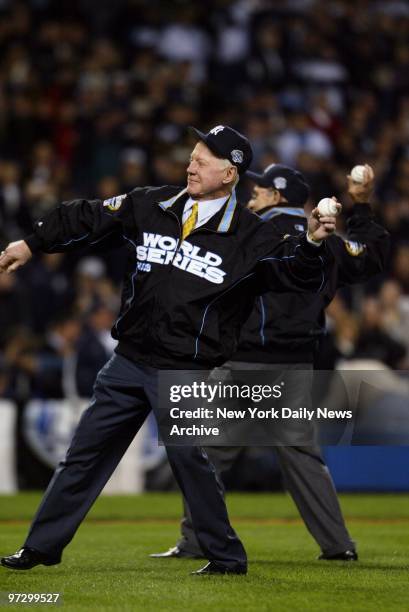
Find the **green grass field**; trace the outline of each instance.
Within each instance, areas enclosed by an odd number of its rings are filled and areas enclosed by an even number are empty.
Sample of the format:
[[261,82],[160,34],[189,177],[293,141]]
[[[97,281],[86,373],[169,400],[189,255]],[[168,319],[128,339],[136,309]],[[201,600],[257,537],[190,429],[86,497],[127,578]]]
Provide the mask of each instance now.
[[[321,562],[315,560],[319,550],[299,519],[291,499],[284,495],[230,494],[228,504],[233,523],[246,546],[250,560],[248,576],[196,577],[188,573],[202,565],[200,560],[155,560],[148,557],[149,553],[163,550],[175,543],[181,507],[179,495],[175,494],[146,494],[139,496],[101,497],[66,551],[61,565],[50,567],[39,566],[28,572],[13,572],[0,567],[0,592],[63,593],[63,610],[182,610],[321,611],[409,611],[409,495],[342,495],[341,501],[352,534],[359,544],[360,559],[359,563]],[[17,496],[0,496],[0,555],[13,553],[21,544],[40,497],[34,494],[21,494]],[[46,606],[21,605],[4,607],[11,611]]]

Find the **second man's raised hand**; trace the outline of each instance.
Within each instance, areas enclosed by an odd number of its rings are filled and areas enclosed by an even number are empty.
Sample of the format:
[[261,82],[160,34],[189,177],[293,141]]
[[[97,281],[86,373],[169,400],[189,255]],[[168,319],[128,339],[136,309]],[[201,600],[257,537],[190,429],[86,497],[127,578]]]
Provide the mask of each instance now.
[[365,163],[364,180],[361,182],[355,182],[350,175],[347,176],[348,186],[348,193],[354,203],[369,203],[373,192],[374,186],[374,181],[375,177],[374,172],[371,166]]

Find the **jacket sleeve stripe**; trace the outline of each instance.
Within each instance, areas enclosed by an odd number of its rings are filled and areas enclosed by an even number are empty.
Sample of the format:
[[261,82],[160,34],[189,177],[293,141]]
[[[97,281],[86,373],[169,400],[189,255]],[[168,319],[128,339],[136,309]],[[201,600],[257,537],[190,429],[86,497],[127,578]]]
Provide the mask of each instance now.
[[[127,308],[125,308],[123,313],[117,319],[114,326],[118,333],[118,326],[120,322],[123,318],[129,311],[132,305],[135,295],[135,290],[134,281],[136,277],[139,269],[135,266],[135,271],[131,277],[132,293],[131,297],[128,299],[128,303]],[[127,236],[123,235],[123,238],[129,242],[134,246],[135,250],[135,255],[137,252],[137,245],[130,239]]]
[[86,238],[90,235],[89,231],[88,233],[78,238],[74,238],[69,240],[69,241],[62,243],[56,243],[50,248],[54,248],[60,246],[66,246],[74,242],[77,242],[82,240]]

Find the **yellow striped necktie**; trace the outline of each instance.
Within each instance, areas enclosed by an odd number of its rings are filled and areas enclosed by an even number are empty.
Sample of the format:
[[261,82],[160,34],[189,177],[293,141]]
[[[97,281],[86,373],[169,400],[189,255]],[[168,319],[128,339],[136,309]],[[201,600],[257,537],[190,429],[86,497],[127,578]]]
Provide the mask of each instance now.
[[192,207],[189,215],[183,225],[182,232],[182,241],[191,233],[195,226],[198,218],[198,204],[199,203],[195,202]]

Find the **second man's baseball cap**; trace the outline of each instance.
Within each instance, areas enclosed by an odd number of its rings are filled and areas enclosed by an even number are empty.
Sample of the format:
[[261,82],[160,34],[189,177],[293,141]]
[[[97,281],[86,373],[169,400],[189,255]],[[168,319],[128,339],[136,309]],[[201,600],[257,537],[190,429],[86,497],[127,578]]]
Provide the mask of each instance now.
[[250,178],[254,182],[261,187],[274,189],[278,190],[287,201],[289,205],[294,205],[303,206],[308,199],[310,190],[305,178],[300,172],[290,167],[280,164],[272,164],[267,166],[262,174],[258,174],[250,171],[246,172],[246,177]]
[[206,134],[191,126],[190,129],[200,140],[204,142],[211,151],[217,156],[224,159],[228,159],[231,163],[237,167],[239,174],[243,174],[250,165],[253,157],[251,146],[249,140],[244,136],[229,126],[219,125],[213,128]]

